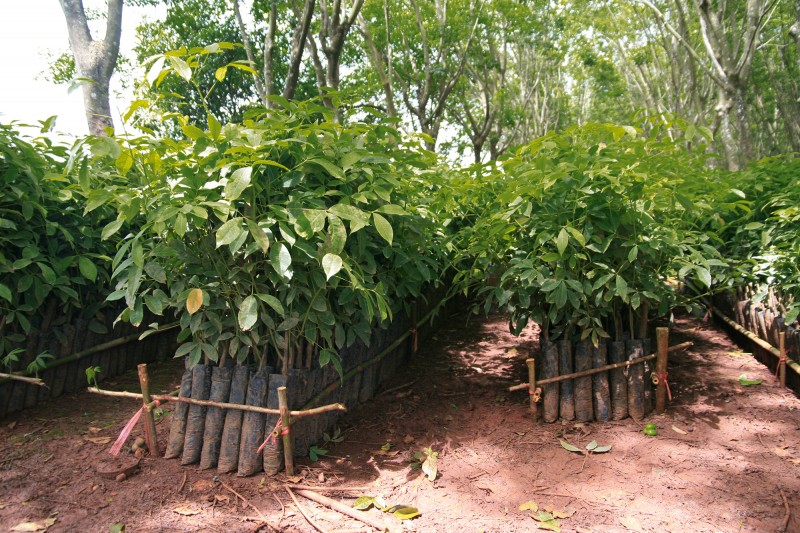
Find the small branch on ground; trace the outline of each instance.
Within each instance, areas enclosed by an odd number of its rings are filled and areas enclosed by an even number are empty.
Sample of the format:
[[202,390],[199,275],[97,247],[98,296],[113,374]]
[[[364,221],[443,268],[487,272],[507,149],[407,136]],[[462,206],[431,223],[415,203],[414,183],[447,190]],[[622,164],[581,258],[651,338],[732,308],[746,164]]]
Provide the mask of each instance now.
[[285,488],[295,504],[295,505],[300,513],[311,526],[321,533],[328,533],[320,526],[308,516],[303,508],[299,503],[297,499],[291,489],[287,485]]
[[384,523],[367,516],[365,512],[360,512],[339,502],[311,491],[305,490],[298,490],[297,494],[328,507],[350,517],[360,521],[380,531],[388,529],[392,529]]
[[785,532],[788,530],[788,526],[791,516],[791,511],[789,506],[788,501],[782,489],[780,489],[780,493],[783,500],[784,505],[785,509],[785,516],[783,520],[782,526],[780,530],[781,532]]
[[182,482],[180,484],[177,490],[178,493],[180,493],[183,489],[187,481],[188,474],[185,472],[183,476]]
[[414,381],[397,386],[387,389],[379,393],[377,396],[388,394],[407,388],[415,384],[418,380],[412,380]]

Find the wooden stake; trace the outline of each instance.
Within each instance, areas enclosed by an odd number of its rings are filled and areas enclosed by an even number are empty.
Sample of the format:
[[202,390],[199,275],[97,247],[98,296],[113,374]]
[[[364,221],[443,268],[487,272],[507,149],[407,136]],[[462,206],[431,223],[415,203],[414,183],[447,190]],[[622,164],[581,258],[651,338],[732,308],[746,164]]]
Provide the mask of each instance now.
[[527,358],[526,362],[528,369],[528,382],[531,414],[533,422],[536,423],[538,419],[538,403],[537,405],[538,396],[536,390],[537,386],[535,372],[535,358]]
[[778,370],[779,380],[781,387],[786,387],[786,366],[787,356],[785,344],[785,331],[781,331],[779,334],[779,353]]
[[[147,446],[152,457],[159,457],[159,452],[157,442],[157,437],[154,417],[152,411],[148,409],[143,409],[144,424],[145,430],[145,438]],[[142,392],[142,400],[145,405],[149,404],[151,401],[149,389],[149,378],[146,364],[138,364],[138,370],[139,380]]]
[[663,414],[665,410],[666,392],[667,384],[666,380],[668,359],[669,329],[665,327],[658,327],[656,330],[657,350],[656,355],[656,364],[655,373],[658,378],[658,384],[656,390],[656,404],[655,409],[657,414]]
[[285,386],[277,388],[279,406],[281,421],[281,433],[283,442],[285,466],[287,476],[294,476],[293,461],[293,442],[291,430],[291,418],[287,395],[287,390]]

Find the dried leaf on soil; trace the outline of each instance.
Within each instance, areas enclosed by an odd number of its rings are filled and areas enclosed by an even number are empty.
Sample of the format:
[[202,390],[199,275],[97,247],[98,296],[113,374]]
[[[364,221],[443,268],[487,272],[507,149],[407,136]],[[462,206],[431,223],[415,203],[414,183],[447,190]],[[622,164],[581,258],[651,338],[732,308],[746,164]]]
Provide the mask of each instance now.
[[214,482],[209,480],[203,479],[197,481],[192,484],[192,489],[195,491],[202,492],[207,491],[211,489],[215,486]]
[[200,514],[202,511],[196,507],[192,506],[179,506],[175,508],[174,507],[173,512],[185,516],[190,516]]
[[534,501],[531,500],[522,504],[519,506],[519,510],[522,511],[529,510],[534,513],[538,511],[538,504]]
[[627,516],[620,519],[620,523],[625,527],[630,530],[639,533],[644,533],[643,529],[638,519],[634,517]]
[[112,439],[112,437],[85,437],[85,440],[96,444],[103,445],[110,443]]
[[677,433],[682,435],[686,435],[687,433],[687,432],[679,428],[674,425],[672,425],[671,428],[673,431]]
[[791,455],[791,453],[786,447],[781,446],[773,448],[773,452],[780,457],[787,457]]
[[42,522],[25,522],[18,524],[11,529],[11,531],[18,532],[33,532],[44,531],[56,523],[56,517],[51,517],[46,519]]

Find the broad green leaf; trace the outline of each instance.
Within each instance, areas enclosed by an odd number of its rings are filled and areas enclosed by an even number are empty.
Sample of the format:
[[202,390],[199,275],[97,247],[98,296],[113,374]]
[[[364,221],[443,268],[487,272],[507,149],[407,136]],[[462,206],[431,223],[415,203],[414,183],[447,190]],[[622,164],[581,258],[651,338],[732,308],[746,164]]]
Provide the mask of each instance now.
[[189,293],[186,302],[186,308],[189,314],[193,314],[199,310],[203,303],[203,291],[198,288],[193,288]]
[[621,276],[617,275],[615,280],[616,284],[616,293],[624,302],[627,298],[628,292],[628,286],[626,281]]
[[122,226],[125,220],[121,219],[117,219],[104,227],[101,233],[101,239],[106,240],[115,234]]
[[568,451],[573,452],[584,453],[580,449],[570,444],[563,440],[560,440],[560,443],[563,448]]
[[761,384],[761,380],[755,379],[750,379],[744,374],[743,374],[739,376],[738,380],[740,384],[741,385],[746,387],[759,385]]
[[390,512],[397,518],[403,520],[408,520],[420,515],[418,508],[406,506],[399,505],[401,506],[394,506]]
[[90,281],[94,282],[97,277],[97,268],[93,262],[87,257],[82,256],[78,258],[78,266],[81,273],[84,277]]
[[375,226],[378,232],[385,241],[390,245],[392,244],[393,236],[393,230],[391,225],[384,217],[377,213],[373,213],[373,218]]
[[331,215],[329,219],[328,235],[326,241],[326,248],[331,253],[339,254],[343,251],[347,240],[347,231],[341,219],[337,216]]
[[167,281],[166,274],[162,266],[154,261],[150,261],[144,264],[144,272],[152,279],[160,283],[165,284]]
[[0,296],[9,302],[12,302],[12,294],[10,290],[6,285],[2,284],[0,284]]
[[597,448],[598,444],[596,440],[594,440],[592,441],[586,445],[586,449],[590,451],[594,450]]
[[365,224],[369,219],[369,214],[354,206],[347,204],[339,203],[329,208],[328,212],[333,214],[342,219],[352,221],[360,221]]
[[237,169],[230,175],[224,188],[224,197],[230,201],[233,201],[239,198],[244,190],[248,188],[251,182],[252,171],[252,167],[242,167]]
[[233,218],[224,223],[216,232],[216,247],[230,244],[238,239],[243,232],[242,223],[243,219],[240,217]]
[[180,127],[186,137],[192,140],[196,141],[200,138],[205,136],[205,132],[201,129],[193,125],[187,124]]
[[358,510],[366,510],[375,504],[375,498],[370,496],[359,496],[355,501],[352,506],[354,508]]
[[707,287],[710,288],[712,283],[712,279],[711,274],[709,270],[705,268],[700,266],[695,266],[694,270],[697,275],[700,282]]
[[555,240],[559,255],[563,256],[564,252],[565,251],[569,241],[569,235],[566,229],[562,228],[559,233]]
[[570,226],[565,227],[570,233],[575,240],[582,246],[586,246],[586,241],[582,233],[578,230]]
[[272,295],[264,294],[257,294],[258,299],[264,302],[268,305],[277,313],[282,317],[286,315],[282,304],[280,300]]
[[172,56],[168,56],[167,59],[176,73],[185,80],[190,81],[192,73],[191,69],[186,62],[182,59],[178,57]]
[[344,179],[344,174],[343,170],[333,163],[327,160],[319,158],[307,160],[307,162],[319,166],[328,172],[332,176],[340,179]]
[[394,215],[398,215],[400,216],[409,214],[402,208],[398,205],[392,204],[385,204],[377,209],[376,211],[383,214]]
[[321,263],[324,271],[328,280],[329,280],[338,273],[341,269],[343,264],[342,259],[339,255],[328,253],[323,258]]
[[281,243],[276,246],[271,247],[270,252],[270,262],[277,273],[283,277],[291,277],[289,269],[292,261],[290,252],[284,244]]
[[248,331],[256,324],[258,317],[258,303],[256,297],[252,295],[250,295],[241,302],[238,315],[238,323],[240,328],[244,331]]
[[612,449],[612,445],[608,445],[604,446],[598,446],[591,451],[596,454],[599,453],[605,453],[611,450]]
[[259,246],[263,253],[267,253],[269,246],[269,240],[265,232],[259,227],[257,223],[252,220],[248,218],[246,220],[249,231],[255,241]]

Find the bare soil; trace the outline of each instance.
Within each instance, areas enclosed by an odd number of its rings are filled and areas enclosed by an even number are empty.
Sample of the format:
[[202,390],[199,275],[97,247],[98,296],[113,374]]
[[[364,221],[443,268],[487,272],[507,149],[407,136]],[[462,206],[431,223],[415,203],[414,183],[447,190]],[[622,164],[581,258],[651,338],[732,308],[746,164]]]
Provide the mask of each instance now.
[[[536,531],[538,523],[519,507],[526,502],[570,516],[558,519],[561,531],[594,532],[756,532],[800,532],[800,399],[780,387],[768,370],[740,350],[714,325],[684,318],[675,324],[671,344],[692,339],[695,347],[670,357],[669,380],[674,398],[664,415],[638,422],[532,424],[526,391],[507,393],[508,386],[526,379],[525,363],[538,335],[532,326],[519,337],[510,336],[503,317],[465,323],[461,317],[449,318],[377,397],[340,419],[341,443],[319,443],[328,453],[317,462],[301,458],[295,482],[318,487],[318,491],[350,506],[358,495],[381,496],[388,505],[403,504],[419,508],[420,516],[403,522],[375,509],[363,512],[398,529],[423,532],[503,532]],[[285,490],[286,476],[241,478],[179,465],[179,461],[144,457],[137,472],[121,481],[102,477],[97,471],[108,467],[110,443],[137,408],[136,401],[79,393],[4,420],[0,429],[0,481],[4,488],[0,501],[0,530],[35,530],[37,524],[51,532],[108,532],[111,524],[125,524],[128,532],[185,531],[271,531],[269,523],[283,531],[314,531]],[[363,524],[297,495],[301,508],[323,531],[370,531]],[[183,366],[170,363],[151,368],[154,391],[169,391],[178,385]],[[415,464],[414,454],[427,447],[438,454],[436,479],[431,482]],[[582,448],[592,440],[613,447],[608,453],[585,456],[563,450],[560,439]],[[136,391],[136,377],[131,373],[104,386]],[[170,420],[166,415],[157,422],[161,445],[165,444]],[[743,388],[737,379],[742,373],[762,384]],[[658,425],[656,438],[642,434],[646,421]],[[329,490],[336,486],[363,487],[349,492]]]

